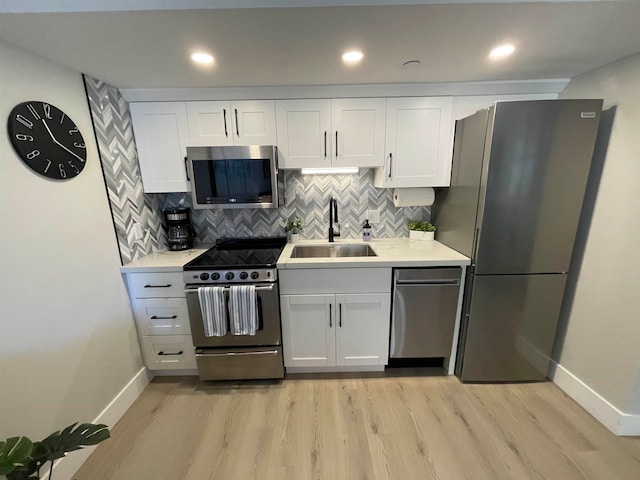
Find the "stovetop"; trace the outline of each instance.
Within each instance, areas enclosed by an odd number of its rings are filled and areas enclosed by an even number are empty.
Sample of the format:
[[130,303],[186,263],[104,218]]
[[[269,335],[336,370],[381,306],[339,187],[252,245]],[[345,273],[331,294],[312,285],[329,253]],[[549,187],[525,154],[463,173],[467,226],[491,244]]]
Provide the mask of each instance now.
[[183,268],[185,283],[190,284],[209,284],[263,282],[275,282],[277,278],[276,262],[287,242],[286,237],[260,237],[258,238],[237,238],[217,239],[216,245],[186,264]]
[[274,267],[287,241],[285,237],[261,237],[259,238],[237,238],[217,239],[216,245],[194,259],[184,266],[184,270],[190,270],[261,267],[263,268]]

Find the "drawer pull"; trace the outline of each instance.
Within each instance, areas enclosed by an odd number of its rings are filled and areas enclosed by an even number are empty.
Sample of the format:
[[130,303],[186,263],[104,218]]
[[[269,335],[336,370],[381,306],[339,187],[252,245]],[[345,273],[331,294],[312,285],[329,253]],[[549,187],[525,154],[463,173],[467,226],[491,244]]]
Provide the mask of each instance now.
[[167,317],[155,316],[156,315],[152,316],[151,315],[150,319],[176,319],[177,317],[177,315],[169,316],[171,317]]
[[172,284],[160,285],[154,285],[148,284],[143,286],[145,287],[143,288],[168,288],[172,286]]
[[277,355],[279,351],[275,350],[265,351],[241,352],[237,352],[215,353],[196,353],[196,358],[217,357],[240,356],[255,355]]
[[163,351],[158,352],[158,355],[161,356],[173,356],[182,355],[183,353],[183,351],[181,350],[177,352],[168,352],[166,353]]

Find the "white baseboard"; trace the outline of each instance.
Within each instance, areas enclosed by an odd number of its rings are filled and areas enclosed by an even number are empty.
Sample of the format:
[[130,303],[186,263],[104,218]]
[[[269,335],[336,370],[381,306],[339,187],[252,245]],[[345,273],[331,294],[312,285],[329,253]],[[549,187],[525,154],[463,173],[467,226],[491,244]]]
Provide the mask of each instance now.
[[[111,428],[115,425],[147,386],[153,377],[148,371],[146,367],[142,367],[127,384],[91,423],[100,424],[105,424]],[[88,458],[96,447],[96,446],[74,451],[68,456],[57,461],[54,466],[53,478],[57,480],[72,480],[73,476],[82,465]],[[47,472],[40,480],[48,480],[49,476]]]
[[621,436],[635,436],[640,435],[640,415],[628,414],[624,413],[586,384],[572,373],[559,364],[552,362],[549,372],[549,378],[574,400],[579,404],[606,427],[616,435]]

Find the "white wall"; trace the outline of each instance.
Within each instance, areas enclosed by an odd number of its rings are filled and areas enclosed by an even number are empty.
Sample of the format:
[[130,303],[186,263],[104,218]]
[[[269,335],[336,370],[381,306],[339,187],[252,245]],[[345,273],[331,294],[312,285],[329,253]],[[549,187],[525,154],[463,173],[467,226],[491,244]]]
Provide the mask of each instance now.
[[[123,281],[119,271],[120,262],[81,74],[52,64],[0,41],[0,117],[3,126],[0,147],[0,439],[22,433],[38,441],[53,431],[76,421],[91,422],[143,367],[132,315]],[[12,149],[5,126],[10,111],[15,104],[29,100],[47,101],[66,112],[78,124],[88,148],[86,167],[79,176],[64,182],[50,180],[40,176],[26,167]]]
[[622,413],[634,415],[640,414],[640,387],[637,383],[640,373],[640,252],[640,53],[573,78],[559,98],[604,98],[604,109],[613,108],[613,122],[608,146],[604,155],[600,184],[587,192],[586,204],[593,206],[591,221],[582,223],[577,243],[584,246],[576,262],[579,269],[578,279],[571,292],[572,300],[560,330],[564,336],[557,350],[561,367],[574,376]]

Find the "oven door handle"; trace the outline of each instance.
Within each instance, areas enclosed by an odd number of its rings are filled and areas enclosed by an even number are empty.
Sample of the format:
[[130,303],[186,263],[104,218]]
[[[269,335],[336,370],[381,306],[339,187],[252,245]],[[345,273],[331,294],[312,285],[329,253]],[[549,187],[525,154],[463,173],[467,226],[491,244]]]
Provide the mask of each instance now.
[[236,356],[259,355],[277,355],[279,351],[275,350],[270,350],[268,351],[264,351],[242,352],[237,352],[215,353],[197,353],[196,351],[195,357],[215,357]]
[[[270,286],[257,286],[255,287],[256,291],[273,291],[274,287],[273,285],[268,285]],[[187,288],[185,289],[185,293],[193,293],[198,291],[198,287],[194,288]],[[230,287],[224,287],[225,292],[230,290]],[[201,285],[204,286],[210,286],[208,285]]]

